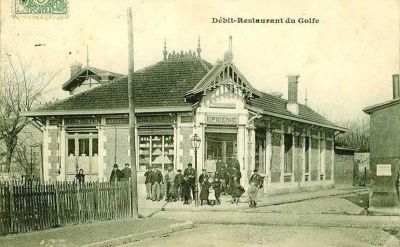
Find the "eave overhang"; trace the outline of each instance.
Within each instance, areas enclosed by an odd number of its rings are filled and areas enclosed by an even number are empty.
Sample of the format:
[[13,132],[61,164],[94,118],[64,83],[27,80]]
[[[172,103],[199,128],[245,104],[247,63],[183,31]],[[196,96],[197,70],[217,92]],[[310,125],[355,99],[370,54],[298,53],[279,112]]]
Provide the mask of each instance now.
[[342,133],[349,131],[347,130],[349,129],[338,126],[324,124],[312,121],[306,120],[299,118],[289,116],[264,110],[255,107],[247,106],[246,107],[246,108],[254,112],[256,112],[262,115],[271,116],[280,118],[293,121],[312,125],[322,127],[331,129],[336,130]]
[[[29,117],[52,116],[64,116],[75,115],[73,116],[80,115],[94,115],[117,114],[129,114],[129,108],[115,108],[113,109],[101,109],[79,110],[58,110],[50,111],[52,110],[40,111],[35,111],[25,112],[21,113],[22,116]],[[189,112],[193,111],[192,106],[187,106],[173,107],[141,107],[135,108],[135,113],[141,113],[174,112]]]
[[390,106],[395,105],[399,103],[400,103],[400,98],[399,98],[391,100],[387,101],[386,101],[382,103],[377,104],[367,107],[363,109],[363,112],[367,114],[370,114],[378,110],[383,109]]

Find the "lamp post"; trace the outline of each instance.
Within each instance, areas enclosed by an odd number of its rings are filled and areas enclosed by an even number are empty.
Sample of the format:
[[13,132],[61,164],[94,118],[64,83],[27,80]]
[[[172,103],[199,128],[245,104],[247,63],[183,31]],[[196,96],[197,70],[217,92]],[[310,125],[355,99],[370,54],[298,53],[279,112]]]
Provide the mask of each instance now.
[[195,135],[191,138],[191,143],[193,150],[194,148],[195,154],[195,188],[194,192],[195,196],[195,206],[197,207],[199,206],[198,185],[197,167],[197,151],[200,145],[201,140],[199,136],[197,134],[193,134]]

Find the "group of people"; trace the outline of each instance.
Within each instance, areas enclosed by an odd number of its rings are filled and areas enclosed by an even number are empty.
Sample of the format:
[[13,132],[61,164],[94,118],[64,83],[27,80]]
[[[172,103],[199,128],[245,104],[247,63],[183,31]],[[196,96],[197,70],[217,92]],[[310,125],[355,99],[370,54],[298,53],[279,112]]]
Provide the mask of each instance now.
[[[119,170],[117,164],[114,164],[113,167],[110,178],[110,182],[121,181],[128,181],[131,177],[131,169],[129,163],[126,163],[124,168],[123,170]],[[83,169],[79,169],[78,173],[75,176],[75,180],[80,184],[84,183],[85,181],[85,176],[84,171]]]
[[[245,193],[245,189],[240,184],[241,175],[239,162],[235,160],[228,162],[226,166],[222,160],[217,160],[213,169],[213,163],[210,170],[207,170],[206,167],[210,168],[210,162],[206,162],[205,166],[198,178],[200,190],[199,198],[201,206],[205,204],[212,206],[221,204],[220,195],[230,195],[232,199],[231,203],[238,204],[241,196]],[[195,198],[195,179],[196,173],[190,162],[184,172],[180,168],[175,172],[172,166],[168,166],[167,170],[164,176],[159,168],[154,168],[148,167],[145,173],[146,199],[154,201],[161,201],[161,185],[165,183],[165,200],[169,202],[181,200],[185,204],[190,204]],[[249,203],[250,207],[255,207],[258,191],[262,187],[263,179],[256,169],[249,180]]]
[[[245,189],[240,184],[241,175],[239,162],[235,160],[228,162],[226,166],[222,160],[218,160],[214,163],[210,158],[205,162],[205,166],[198,178],[200,189],[200,193],[199,197],[201,205],[207,204],[212,206],[221,204],[220,195],[230,195],[232,199],[231,203],[238,203],[241,196],[245,193]],[[165,200],[169,202],[181,200],[185,204],[190,204],[195,198],[195,179],[196,173],[190,162],[182,174],[181,168],[175,172],[172,165],[168,166],[165,176],[161,171],[161,168],[153,167],[148,167],[145,173],[146,199],[154,201],[161,201],[161,186],[165,183]],[[250,207],[256,207],[258,190],[263,186],[263,178],[256,169],[249,180],[248,194]],[[119,170],[118,165],[114,163],[110,178],[110,182],[123,181],[128,181],[131,177],[131,169],[129,163],[126,163],[123,170]],[[75,177],[76,181],[80,184],[85,182],[85,175],[83,169],[79,169],[78,173]]]

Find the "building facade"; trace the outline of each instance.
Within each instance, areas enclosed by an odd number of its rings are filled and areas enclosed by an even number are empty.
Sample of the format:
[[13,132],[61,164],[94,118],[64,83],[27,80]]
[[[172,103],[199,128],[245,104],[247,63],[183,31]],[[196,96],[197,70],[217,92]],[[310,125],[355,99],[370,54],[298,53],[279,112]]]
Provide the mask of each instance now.
[[[136,72],[134,77],[136,114],[136,156],[138,176],[142,176],[147,166],[165,169],[169,165],[173,165],[174,169],[185,169],[188,163],[194,163],[194,151],[191,147],[190,139],[195,133],[200,137],[201,143],[198,153],[198,171],[204,167],[207,159],[215,160],[219,159],[226,163],[238,159],[242,176],[241,182],[245,187],[253,169],[257,168],[265,177],[264,192],[275,193],[330,187],[334,185],[334,139],[336,134],[346,130],[335,125],[305,105],[297,102],[298,76],[288,76],[289,87],[288,100],[256,90],[234,64],[232,51],[226,52],[223,60],[217,62],[213,65],[201,58],[201,49],[199,43],[196,52],[168,53],[165,48],[163,52],[164,60]],[[71,77],[63,88],[71,92],[72,96],[60,102],[25,114],[35,119],[43,128],[44,180],[73,180],[78,169],[84,169],[88,181],[108,181],[113,164],[122,165],[130,161],[128,119],[128,85],[126,76],[116,76],[112,79],[104,80],[96,87],[87,86],[89,80],[103,77],[95,75],[88,77],[88,67],[79,69],[75,67]],[[115,75],[115,73],[106,73],[102,70],[96,70],[106,74]],[[79,90],[83,85],[89,89]]]
[[363,111],[370,115],[370,166],[373,182],[372,195],[370,205],[373,207],[390,207],[399,205],[399,196],[400,152],[400,84],[399,73],[393,76],[393,99],[389,101],[385,102],[365,108]]

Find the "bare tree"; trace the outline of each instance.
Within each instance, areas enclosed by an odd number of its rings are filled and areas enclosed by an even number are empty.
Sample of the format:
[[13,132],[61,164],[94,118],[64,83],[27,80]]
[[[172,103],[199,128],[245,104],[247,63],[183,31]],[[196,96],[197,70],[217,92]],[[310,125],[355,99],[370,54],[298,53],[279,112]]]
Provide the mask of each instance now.
[[9,173],[14,151],[18,142],[18,134],[30,123],[31,119],[21,116],[21,112],[28,111],[38,105],[40,99],[50,83],[58,73],[44,72],[39,72],[35,73],[31,71],[31,62],[24,64],[18,56],[12,56],[8,54],[2,67],[2,72],[0,76],[0,140],[4,140],[6,148],[6,154],[5,167],[0,167],[3,172]]
[[369,134],[369,117],[360,118],[356,120],[349,121],[338,124],[350,130],[338,136],[337,141],[338,144],[348,147],[356,148],[360,151],[369,152],[370,145]]

